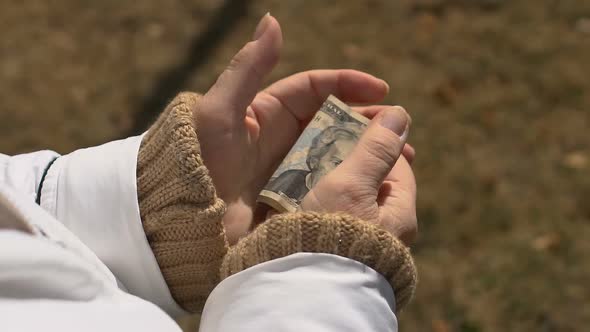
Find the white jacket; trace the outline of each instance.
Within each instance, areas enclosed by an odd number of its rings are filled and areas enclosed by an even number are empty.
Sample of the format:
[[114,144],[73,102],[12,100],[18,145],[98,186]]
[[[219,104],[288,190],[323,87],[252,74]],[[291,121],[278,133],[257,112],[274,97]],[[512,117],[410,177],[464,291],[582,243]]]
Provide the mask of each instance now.
[[[141,137],[133,137],[60,156],[50,150],[9,157],[0,153],[0,195],[33,229],[33,235],[0,224],[0,331],[181,331],[172,318],[185,314],[171,296],[142,228],[136,192],[136,163]],[[376,271],[356,261],[334,255],[314,253],[299,253],[252,267],[222,281],[213,291],[206,303],[198,330],[202,332],[266,331],[397,331],[394,294],[388,282]],[[52,165],[41,181],[47,167],[57,156]]]

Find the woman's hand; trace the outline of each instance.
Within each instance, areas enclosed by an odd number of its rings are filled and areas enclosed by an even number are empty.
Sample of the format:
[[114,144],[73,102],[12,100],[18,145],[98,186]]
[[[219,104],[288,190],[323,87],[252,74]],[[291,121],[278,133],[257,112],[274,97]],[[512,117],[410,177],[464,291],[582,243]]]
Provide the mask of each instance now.
[[366,108],[364,113],[377,113],[349,157],[334,170],[320,180],[303,199],[301,206],[302,210],[326,212],[344,212],[377,224],[402,240],[407,245],[412,244],[417,232],[417,224],[415,208],[416,194],[416,186],[414,176],[406,157],[400,155],[406,141],[410,123],[410,118],[402,107],[382,107]]
[[[230,244],[236,243],[238,239],[246,234],[252,226],[257,195],[296,140],[305,126],[328,96],[332,94],[346,102],[367,104],[379,102],[389,91],[385,82],[370,75],[352,70],[316,70],[299,73],[281,80],[259,92],[264,79],[278,62],[282,39],[279,23],[271,15],[266,15],[260,22],[254,34],[253,40],[245,45],[234,57],[227,68],[201,100],[199,109],[194,112],[203,160],[208,168],[219,195],[227,204],[227,211],[223,221]],[[413,155],[412,149],[408,149],[408,155]]]

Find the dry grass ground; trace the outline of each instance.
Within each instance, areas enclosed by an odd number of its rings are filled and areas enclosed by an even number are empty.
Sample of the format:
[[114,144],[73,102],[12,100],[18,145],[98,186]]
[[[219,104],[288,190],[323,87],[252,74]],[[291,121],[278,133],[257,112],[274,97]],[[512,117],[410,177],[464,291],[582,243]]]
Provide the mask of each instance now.
[[[251,2],[250,10],[208,59],[206,64],[194,70],[184,88],[204,92],[237,49],[249,38],[258,18],[269,10],[284,26],[285,45],[282,61],[271,79],[312,68],[358,68],[388,80],[393,90],[384,102],[405,105],[415,120],[410,140],[419,153],[414,167],[419,183],[420,238],[414,250],[420,269],[421,282],[415,301],[400,317],[402,331],[584,331],[590,324],[590,261],[586,258],[590,253],[590,135],[590,2],[571,0],[451,0],[293,1],[263,0]],[[159,75],[182,60],[192,39],[201,33],[221,1],[173,0],[165,2],[143,0],[134,4],[111,0],[90,2],[69,0],[50,5],[44,1],[9,1],[1,3],[0,77],[0,152],[14,153],[49,147],[63,153],[123,136],[130,131]]]

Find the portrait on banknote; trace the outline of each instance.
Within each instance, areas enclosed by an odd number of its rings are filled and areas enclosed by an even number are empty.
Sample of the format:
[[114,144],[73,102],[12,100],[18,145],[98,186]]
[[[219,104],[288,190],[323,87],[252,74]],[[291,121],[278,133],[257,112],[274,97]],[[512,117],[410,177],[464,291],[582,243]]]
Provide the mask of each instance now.
[[279,211],[295,211],[304,197],[322,177],[335,168],[346,158],[356,144],[367,124],[368,120],[360,115],[353,112],[348,106],[331,96],[317,113],[305,129],[261,193],[259,200],[276,208],[280,207]]
[[280,191],[292,199],[299,203],[307,193],[319,180],[323,176],[338,166],[357,142],[361,127],[353,124],[345,126],[330,126],[320,131],[313,137],[310,145],[301,150],[307,154],[301,153],[294,153],[288,156],[289,159],[285,159],[288,164],[293,166],[297,165],[297,168],[290,168],[285,170],[269,182],[268,189],[275,191]]

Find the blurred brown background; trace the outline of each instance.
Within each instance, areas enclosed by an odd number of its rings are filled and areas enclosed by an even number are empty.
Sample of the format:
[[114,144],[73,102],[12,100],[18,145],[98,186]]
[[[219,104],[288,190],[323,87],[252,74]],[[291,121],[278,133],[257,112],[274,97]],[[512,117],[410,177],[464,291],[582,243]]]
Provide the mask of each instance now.
[[421,235],[414,249],[421,277],[417,298],[400,318],[401,331],[582,331],[590,327],[590,201],[590,135],[590,0],[382,0],[362,1],[262,0],[258,1],[184,0],[123,2],[111,0],[83,1],[4,0],[0,6],[0,151],[10,154],[48,148],[63,153],[140,132],[178,89],[206,91],[235,52],[249,39],[259,18],[269,10],[282,24],[285,42],[281,62],[270,80],[312,68],[357,68],[387,80],[393,89],[385,103],[405,105],[414,118],[410,141],[419,152],[414,166],[419,184],[419,218]]

